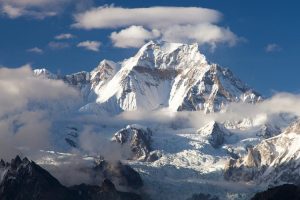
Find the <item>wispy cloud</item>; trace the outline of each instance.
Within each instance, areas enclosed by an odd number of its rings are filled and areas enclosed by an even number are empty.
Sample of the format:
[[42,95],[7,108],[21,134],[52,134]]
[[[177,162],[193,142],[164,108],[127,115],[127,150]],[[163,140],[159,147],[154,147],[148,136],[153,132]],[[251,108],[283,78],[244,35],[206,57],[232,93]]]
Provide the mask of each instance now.
[[280,47],[281,46],[275,43],[270,43],[272,44],[268,44],[265,48],[265,50],[267,53],[274,52],[278,52],[282,50],[282,48]]
[[197,42],[201,45],[206,44],[210,45],[213,49],[219,44],[226,44],[230,46],[234,45],[239,41],[239,37],[234,34],[228,27],[222,27],[218,25],[222,18],[222,14],[216,10],[197,7],[160,7],[138,8],[126,8],[110,6],[106,6],[102,7],[94,8],[76,15],[73,27],[89,30],[92,29],[109,29],[114,28],[119,30],[111,33],[110,37],[113,43],[117,47],[125,48],[128,47],[138,47],[145,43],[147,40],[154,39],[162,39],[171,42],[181,42],[192,43]]
[[101,42],[95,41],[91,41],[87,40],[89,41],[84,41],[79,43],[78,45],[77,43],[77,47],[81,47],[86,49],[87,50],[98,52],[101,45]]
[[0,8],[1,12],[10,18],[14,19],[23,16],[27,16],[39,19],[43,19],[46,17],[54,16],[61,12],[63,8],[66,4],[70,2],[70,0],[51,1],[45,0],[1,0],[0,3]]
[[79,11],[83,11],[87,9],[93,5],[93,0],[0,0],[0,13],[1,13],[10,18],[13,19],[20,17],[29,17],[37,19],[43,19],[47,17],[50,17],[58,15],[64,11],[67,7]]
[[63,40],[75,38],[75,35],[68,33],[63,33],[61,34],[60,34],[56,36],[55,37],[56,40]]
[[37,47],[32,47],[34,48],[27,49],[27,53],[28,52],[39,54],[43,54],[43,50]]
[[65,42],[55,42],[51,41],[53,42],[49,42],[48,46],[52,49],[64,49],[70,47],[70,44]]

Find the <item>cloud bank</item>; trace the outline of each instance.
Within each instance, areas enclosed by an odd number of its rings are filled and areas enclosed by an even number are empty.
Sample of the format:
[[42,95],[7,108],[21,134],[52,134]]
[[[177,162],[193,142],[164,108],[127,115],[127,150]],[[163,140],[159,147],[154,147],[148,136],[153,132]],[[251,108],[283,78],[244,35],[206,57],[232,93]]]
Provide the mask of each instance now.
[[0,103],[0,158],[10,158],[18,154],[27,154],[31,152],[36,152],[41,149],[47,149],[51,146],[50,141],[51,132],[50,131],[52,119],[64,113],[76,103],[74,99],[78,99],[78,95],[77,91],[67,86],[61,81],[57,81],[33,77],[33,73],[29,65],[16,69],[0,68],[0,88],[1,92]]
[[222,27],[217,24],[222,20],[222,15],[219,11],[198,7],[160,7],[138,8],[126,8],[110,6],[102,6],[104,7],[93,8],[84,12],[75,15],[73,27],[89,30],[94,29],[119,29],[111,33],[110,37],[115,47],[125,48],[132,47],[139,47],[147,41],[152,39],[163,40],[170,42],[175,42],[192,43],[197,42],[201,45],[206,44],[210,45],[213,49],[219,44],[225,44],[232,46],[238,42],[239,38],[227,27]]

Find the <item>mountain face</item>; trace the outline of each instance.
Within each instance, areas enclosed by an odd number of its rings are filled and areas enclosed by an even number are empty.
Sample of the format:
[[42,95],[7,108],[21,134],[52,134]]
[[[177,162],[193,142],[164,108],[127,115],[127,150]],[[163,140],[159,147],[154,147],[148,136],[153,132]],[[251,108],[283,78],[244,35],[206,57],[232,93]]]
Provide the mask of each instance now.
[[188,111],[201,110],[207,113],[221,111],[229,102],[241,102],[254,103],[261,100],[260,95],[251,89],[234,76],[230,70],[221,67],[216,64],[212,64],[207,61],[204,55],[200,53],[197,44],[192,45],[151,41],[143,46],[136,55],[119,63],[111,61],[104,60],[91,72],[81,72],[65,76],[57,76],[44,69],[39,69],[34,71],[35,76],[56,79],[61,79],[80,90],[87,103],[80,110],[85,112],[108,113],[119,113],[123,111],[144,110],[153,110],[161,108],[167,108],[174,111]]
[[113,138],[111,139],[114,141],[121,144],[122,145],[127,145],[131,150],[133,154],[133,158],[132,159],[146,160],[149,156],[151,151],[151,143],[152,131],[148,128],[138,125],[129,125],[125,128],[120,130],[116,133],[115,133]]
[[212,122],[211,122],[202,128],[197,131],[197,134],[201,134],[202,136],[207,137],[207,139],[213,148],[218,148],[224,144],[226,135],[227,136],[230,136],[231,134],[223,125],[214,121]]
[[32,161],[30,161],[26,158],[22,159],[18,156],[9,163],[7,163],[1,160],[0,165],[1,174],[0,191],[0,199],[5,200],[45,200],[83,200],[81,199],[90,200],[96,199],[101,200],[113,200],[117,199],[124,200],[138,200],[142,199],[138,195],[131,193],[120,192],[116,190],[114,184],[109,180],[105,178],[101,186],[94,186],[82,184],[77,186],[67,187],[64,186],[48,172]]
[[300,148],[299,144],[300,140],[300,122],[298,121],[289,127],[281,134],[277,136],[264,140],[260,143],[254,147],[248,147],[248,153],[245,157],[235,160],[230,160],[224,174],[225,179],[235,181],[256,181],[262,183],[268,183],[272,185],[277,185],[282,182],[283,183],[289,183],[300,184]]

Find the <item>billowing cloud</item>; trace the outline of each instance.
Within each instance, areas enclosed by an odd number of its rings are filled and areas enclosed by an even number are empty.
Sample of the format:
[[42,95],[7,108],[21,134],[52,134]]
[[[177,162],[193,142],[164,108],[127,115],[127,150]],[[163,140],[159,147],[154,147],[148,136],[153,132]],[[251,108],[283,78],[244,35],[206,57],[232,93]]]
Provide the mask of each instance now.
[[282,50],[282,49],[279,45],[275,43],[270,43],[272,44],[268,44],[265,48],[265,50],[267,53],[274,52],[278,52]]
[[62,40],[75,38],[76,37],[72,34],[68,33],[64,33],[60,34],[56,36],[55,37],[56,40]]
[[111,39],[114,45],[114,46],[122,48],[134,47],[138,47],[142,46],[145,42],[147,40],[154,39],[160,36],[160,32],[157,30],[148,31],[141,26],[131,26],[128,28],[124,29],[119,32],[113,32],[110,36]]
[[197,7],[160,7],[138,8],[125,8],[110,6],[105,6],[91,9],[82,13],[75,15],[75,22],[72,27],[87,29],[108,29],[115,28],[120,30],[112,32],[110,36],[114,46],[122,48],[133,47],[140,47],[148,40],[154,39],[165,40],[171,42],[193,43],[206,44],[210,45],[214,50],[218,44],[226,44],[233,47],[239,40],[238,36],[231,31],[230,28],[217,25],[222,19],[222,14],[216,10]]
[[43,79],[34,77],[30,66],[27,65],[20,68],[14,69],[4,68],[0,68],[0,88],[1,92],[0,103],[0,158],[9,158],[17,154],[22,153],[35,152],[41,149],[48,149],[51,145],[50,137],[51,133],[50,129],[53,117],[61,115],[67,110],[77,103],[74,100],[79,98],[77,91],[69,87],[61,81]]
[[87,50],[98,52],[101,45],[101,42],[95,41],[91,41],[87,40],[89,41],[84,41],[79,43],[77,46],[77,47],[81,47],[86,49]]
[[169,27],[163,31],[163,37],[162,35],[163,40],[165,40],[171,42],[196,42],[200,44],[200,45],[204,44],[208,44],[213,48],[215,48],[218,43],[222,43],[227,44],[230,46],[233,46],[238,42],[239,38],[228,28],[219,27],[219,26],[211,24],[199,24],[197,25],[184,25],[180,26],[180,25]]
[[117,143],[115,143],[108,139],[104,137],[104,135],[100,133],[93,131],[92,127],[85,127],[85,128],[80,134],[79,140],[79,144],[82,150],[89,155],[100,156],[98,155],[104,156],[107,161],[115,162],[123,159],[131,157],[132,155],[131,149],[128,146],[124,145],[124,146]]
[[32,47],[34,48],[27,49],[27,52],[35,53],[38,54],[42,54],[43,52],[43,50],[37,47]]
[[113,28],[124,27],[132,25],[144,26],[150,28],[167,27],[173,24],[189,24],[210,23],[214,23],[219,21],[221,17],[221,13],[215,10],[197,7],[160,7],[138,8],[127,8],[115,7],[111,6],[109,7],[104,7],[94,8],[82,13],[75,15],[75,22],[74,26],[78,28],[90,29],[101,28]]

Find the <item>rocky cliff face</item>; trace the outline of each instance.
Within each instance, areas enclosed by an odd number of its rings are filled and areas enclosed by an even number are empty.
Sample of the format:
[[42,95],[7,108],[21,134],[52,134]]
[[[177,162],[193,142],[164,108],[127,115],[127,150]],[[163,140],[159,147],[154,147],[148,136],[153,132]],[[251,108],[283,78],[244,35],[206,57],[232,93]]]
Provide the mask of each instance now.
[[283,133],[279,135],[263,141],[253,148],[248,148],[248,153],[245,157],[235,160],[230,160],[224,174],[226,180],[241,181],[255,181],[277,185],[281,183],[281,182],[288,183],[300,184],[300,173],[299,169],[300,165],[300,148],[299,144],[300,140],[300,122],[296,122],[286,129]]
[[127,145],[131,150],[133,154],[132,159],[142,160],[146,160],[150,159],[150,153],[152,150],[151,146],[152,138],[151,140],[152,135],[152,131],[148,128],[138,125],[128,125],[126,128],[122,129],[116,133],[115,133],[113,138],[111,139],[114,141],[121,144],[122,145]]

